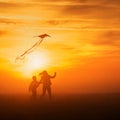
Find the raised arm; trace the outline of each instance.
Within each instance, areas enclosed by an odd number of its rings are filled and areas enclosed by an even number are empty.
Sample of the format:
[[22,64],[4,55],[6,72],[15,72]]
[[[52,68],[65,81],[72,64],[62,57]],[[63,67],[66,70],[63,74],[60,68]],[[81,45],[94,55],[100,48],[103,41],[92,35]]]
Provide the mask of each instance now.
[[56,76],[56,71],[53,76],[50,76],[50,78],[55,78]]

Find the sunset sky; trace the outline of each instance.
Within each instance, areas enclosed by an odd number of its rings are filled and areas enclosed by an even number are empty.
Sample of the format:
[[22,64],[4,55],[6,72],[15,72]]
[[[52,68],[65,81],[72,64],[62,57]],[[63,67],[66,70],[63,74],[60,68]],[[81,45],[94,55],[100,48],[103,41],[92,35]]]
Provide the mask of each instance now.
[[[39,81],[40,77],[37,74],[45,69],[52,75],[56,71],[58,76],[52,81],[52,85],[54,93],[77,93],[100,92],[120,92],[120,0],[18,0],[0,0],[0,74],[0,93],[27,93],[29,84],[31,80],[32,75],[36,75]],[[45,33],[49,34],[52,37],[46,37],[40,46],[36,49],[30,54],[26,56],[25,60],[18,63],[15,62],[15,58],[23,53],[39,40],[36,36]]]

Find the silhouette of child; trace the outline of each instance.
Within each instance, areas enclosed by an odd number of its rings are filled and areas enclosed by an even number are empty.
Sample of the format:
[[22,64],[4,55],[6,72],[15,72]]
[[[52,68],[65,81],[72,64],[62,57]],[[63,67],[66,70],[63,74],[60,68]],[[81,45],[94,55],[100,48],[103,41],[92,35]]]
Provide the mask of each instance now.
[[32,81],[29,86],[29,92],[32,92],[32,97],[35,98],[36,98],[37,94],[37,89],[39,85],[39,83],[36,78],[36,76],[32,76]]
[[43,97],[46,93],[47,90],[50,100],[51,98],[51,80],[49,79],[57,77],[56,76],[56,71],[53,76],[51,76],[46,72],[48,71],[44,71],[41,73],[38,74],[43,76],[41,76],[41,78],[40,83],[43,84],[43,91],[42,95]]

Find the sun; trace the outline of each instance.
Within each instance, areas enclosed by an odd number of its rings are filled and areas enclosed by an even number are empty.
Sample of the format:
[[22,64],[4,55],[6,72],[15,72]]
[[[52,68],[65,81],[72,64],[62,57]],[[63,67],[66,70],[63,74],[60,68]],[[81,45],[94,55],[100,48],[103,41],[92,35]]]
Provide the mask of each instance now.
[[28,55],[24,63],[20,69],[22,71],[23,75],[27,77],[32,75],[35,74],[36,71],[46,69],[49,67],[50,59],[47,53],[43,52],[34,52],[30,54],[29,53],[29,57]]
[[48,58],[45,54],[41,54],[37,52],[35,53],[34,53],[28,56],[28,60],[26,64],[32,69],[35,70],[33,69],[38,69],[42,67],[42,68],[46,66],[48,62]]

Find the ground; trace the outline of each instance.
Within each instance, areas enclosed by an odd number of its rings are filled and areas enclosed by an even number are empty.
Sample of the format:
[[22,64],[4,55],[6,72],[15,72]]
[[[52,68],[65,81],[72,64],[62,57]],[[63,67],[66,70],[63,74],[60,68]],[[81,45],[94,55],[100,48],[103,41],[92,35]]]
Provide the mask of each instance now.
[[31,99],[29,95],[0,95],[0,120],[47,120],[119,120],[120,118],[120,94],[74,94],[70,95],[54,95],[52,99],[50,101],[46,95],[45,98],[41,98],[40,96],[35,100]]

